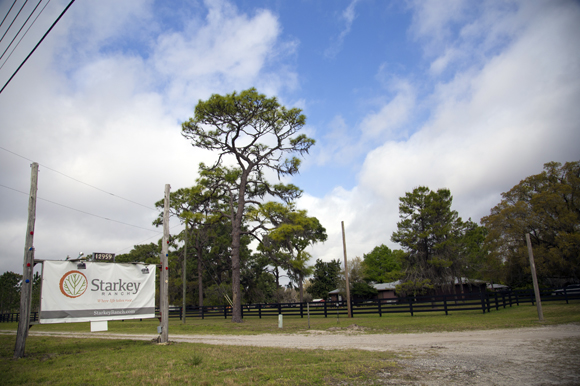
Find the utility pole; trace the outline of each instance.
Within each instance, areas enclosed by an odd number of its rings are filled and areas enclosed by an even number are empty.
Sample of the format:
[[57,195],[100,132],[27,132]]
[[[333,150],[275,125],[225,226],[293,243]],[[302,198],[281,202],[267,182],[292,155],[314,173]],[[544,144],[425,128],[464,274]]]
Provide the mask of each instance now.
[[538,315],[540,321],[544,320],[539,289],[538,284],[533,253],[529,232],[525,234],[528,251],[532,277],[535,295]]
[[350,289],[348,272],[347,259],[346,242],[345,238],[345,234],[344,221],[341,221],[342,231],[343,245],[344,257],[345,271],[346,285],[346,289],[348,316],[350,318],[352,318],[352,314],[350,298]]
[[185,239],[184,252],[182,268],[182,324],[186,324],[186,270],[187,248],[189,236],[188,233],[188,223],[186,218],[185,225]]
[[168,269],[168,254],[169,232],[169,216],[170,194],[170,185],[166,183],[165,188],[164,202],[163,225],[162,254],[161,258],[160,291],[161,330],[160,343],[168,343],[168,319],[169,315],[168,294],[168,276],[169,278]]
[[25,243],[23,270],[23,275],[21,287],[20,314],[15,347],[14,359],[23,358],[25,353],[25,344],[30,326],[30,314],[33,279],[34,257],[33,237],[34,235],[36,208],[38,172],[38,163],[32,163],[30,195],[29,197],[28,218],[27,229]]

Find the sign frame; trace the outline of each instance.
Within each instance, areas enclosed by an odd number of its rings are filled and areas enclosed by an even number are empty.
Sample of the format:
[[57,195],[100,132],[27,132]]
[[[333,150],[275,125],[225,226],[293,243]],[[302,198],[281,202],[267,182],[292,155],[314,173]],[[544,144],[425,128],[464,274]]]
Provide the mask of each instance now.
[[41,303],[39,317],[39,324],[67,323],[79,322],[155,318],[155,300],[156,264],[130,263],[84,262],[85,269],[78,262],[64,261],[44,260],[42,269],[41,292]]

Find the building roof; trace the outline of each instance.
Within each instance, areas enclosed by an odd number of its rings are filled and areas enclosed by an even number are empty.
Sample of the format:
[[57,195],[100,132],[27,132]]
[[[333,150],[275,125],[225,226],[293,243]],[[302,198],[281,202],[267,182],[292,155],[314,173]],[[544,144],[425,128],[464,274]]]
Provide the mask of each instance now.
[[[378,291],[384,291],[395,290],[397,285],[402,284],[401,280],[387,283],[374,283],[370,284]],[[464,284],[484,284],[486,281],[465,278],[461,278],[461,282]],[[339,289],[334,290],[329,292],[329,295],[341,293]],[[456,284],[460,284],[459,280],[455,277],[454,282]]]

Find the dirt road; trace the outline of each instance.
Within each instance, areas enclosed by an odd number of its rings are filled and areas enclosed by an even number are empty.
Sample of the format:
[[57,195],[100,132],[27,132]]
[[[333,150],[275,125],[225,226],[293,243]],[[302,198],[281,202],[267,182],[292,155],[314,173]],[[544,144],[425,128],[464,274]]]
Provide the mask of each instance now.
[[[392,351],[397,353],[397,361],[401,367],[395,371],[381,373],[378,384],[397,385],[580,385],[580,324],[548,326],[534,328],[457,332],[410,334],[365,334],[356,326],[340,331],[312,331],[301,334],[223,335],[170,335],[170,341],[224,345],[246,345],[264,347],[280,347],[306,349],[357,349],[375,351]],[[73,333],[30,331],[31,336],[57,336],[83,338],[95,337],[107,339],[126,339],[153,340],[157,335],[140,335],[97,333]],[[6,331],[0,333],[15,333]]]

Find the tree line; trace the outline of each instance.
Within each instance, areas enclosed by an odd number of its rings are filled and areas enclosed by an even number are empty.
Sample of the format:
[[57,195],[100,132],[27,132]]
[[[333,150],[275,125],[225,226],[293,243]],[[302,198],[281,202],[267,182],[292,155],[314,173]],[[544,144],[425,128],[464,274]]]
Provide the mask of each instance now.
[[[397,292],[402,295],[417,295],[436,290],[451,292],[474,280],[506,285],[515,289],[531,288],[532,281],[525,235],[530,233],[539,283],[545,287],[559,287],[580,282],[580,161],[562,163],[553,162],[546,163],[541,173],[527,177],[507,192],[503,193],[501,202],[491,209],[490,215],[483,217],[480,226],[469,219],[465,222],[452,207],[452,195],[448,189],[431,190],[423,186],[416,188],[399,199],[399,220],[396,231],[391,235],[391,241],[399,244],[401,249],[392,250],[384,245],[377,246],[370,252],[350,262],[351,293],[356,297],[372,296],[374,288],[368,283],[385,283],[398,281]],[[317,297],[339,287],[344,295],[344,272],[338,269],[339,261],[327,263],[317,261],[314,276],[315,285],[309,287]]]
[[[196,105],[193,117],[182,123],[182,134],[194,147],[214,152],[218,160],[210,165],[199,164],[196,185],[171,192],[169,213],[184,225],[184,229],[169,239],[169,303],[195,305],[222,305],[228,302],[232,305],[232,322],[241,322],[241,304],[298,301],[328,297],[328,292],[344,286],[345,273],[338,259],[328,262],[319,260],[311,267],[308,246],[327,240],[326,230],[316,218],[297,208],[295,202],[303,193],[296,185],[283,183],[283,177],[298,173],[302,157],[316,142],[300,132],[307,119],[298,108],[288,109],[252,88],[238,93],[212,96]],[[478,224],[469,219],[464,221],[452,207],[453,198],[449,189],[432,190],[422,185],[399,199],[399,220],[390,240],[401,247],[393,251],[383,244],[348,263],[352,295],[363,298],[377,294],[372,284],[399,281],[397,291],[402,294],[421,294],[436,289],[449,289],[467,278],[484,280],[516,287],[531,286],[525,239],[525,233],[531,233],[538,276],[542,285],[558,285],[578,280],[580,265],[580,162],[545,164],[543,172],[525,179],[502,196],[502,201]],[[161,251],[160,242],[134,246],[129,253],[117,256],[116,262],[141,262],[157,265]],[[163,217],[161,213],[153,224],[162,227]],[[280,284],[283,276],[289,283],[285,288]],[[155,205],[161,210],[164,204],[161,199]],[[277,177],[277,184],[269,181]]]

